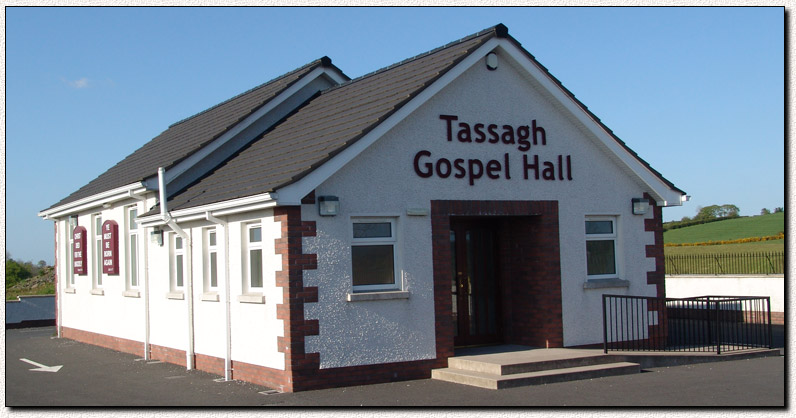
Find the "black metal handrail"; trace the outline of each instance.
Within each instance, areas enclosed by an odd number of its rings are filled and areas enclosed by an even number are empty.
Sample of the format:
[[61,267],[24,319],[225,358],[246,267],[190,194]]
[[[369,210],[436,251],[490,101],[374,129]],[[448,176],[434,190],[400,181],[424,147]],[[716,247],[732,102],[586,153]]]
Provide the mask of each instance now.
[[603,330],[604,352],[611,350],[624,351],[710,352],[718,353],[756,348],[772,347],[770,297],[706,296],[687,298],[666,298],[614,295],[603,295]]

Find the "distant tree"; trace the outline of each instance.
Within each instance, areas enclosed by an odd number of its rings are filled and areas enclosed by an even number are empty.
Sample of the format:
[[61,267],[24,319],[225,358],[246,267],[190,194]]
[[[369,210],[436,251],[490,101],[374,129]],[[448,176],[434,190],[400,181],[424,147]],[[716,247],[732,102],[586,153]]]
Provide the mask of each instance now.
[[739,209],[736,205],[729,204],[723,205],[712,205],[704,207],[699,207],[697,215],[694,218],[694,220],[706,220],[720,218],[731,218],[739,216]]
[[704,220],[717,218],[718,216],[717,214],[720,209],[718,205],[709,205],[711,206],[698,207],[698,212],[694,219],[695,220]]
[[6,260],[6,265],[5,269],[6,275],[6,280],[5,278],[7,288],[15,284],[32,276],[32,273],[22,265],[12,259],[8,259],[10,260]]
[[760,215],[767,215],[771,214],[771,211],[766,208],[763,208],[760,213]]
[[679,221],[682,222],[687,222],[691,221],[691,218],[687,216],[685,216]]
[[718,213],[718,217],[723,218],[731,218],[739,216],[739,209],[736,205],[728,204],[720,206]]
[[42,269],[46,267],[47,266],[47,262],[43,260],[41,260],[37,263],[37,267],[40,269]]
[[774,213],[777,213],[784,212],[784,208],[780,207],[778,207],[774,209]]

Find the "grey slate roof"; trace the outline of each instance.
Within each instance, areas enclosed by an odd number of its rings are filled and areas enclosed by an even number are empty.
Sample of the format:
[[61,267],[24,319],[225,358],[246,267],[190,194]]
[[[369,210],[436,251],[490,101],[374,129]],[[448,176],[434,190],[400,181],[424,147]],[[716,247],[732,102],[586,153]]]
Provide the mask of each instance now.
[[311,100],[280,124],[205,177],[168,200],[169,210],[176,210],[269,192],[296,181],[362,137],[485,42],[495,36],[500,25],[442,47],[326,90]]
[[[685,194],[644,161],[610,130],[508,33],[507,27],[500,24],[444,46],[323,91],[313,97],[268,131],[201,178],[181,191],[170,190],[169,210],[178,210],[270,192],[297,181],[364,136],[492,37],[508,38],[536,65],[603,128],[613,139],[673,190]],[[52,207],[152,177],[159,166],[169,167],[193,153],[263,105],[308,72],[320,65],[330,65],[328,58],[324,57],[176,124],[90,183]],[[148,214],[157,212],[156,206]]]
[[305,75],[320,66],[330,66],[331,62],[327,57],[323,57],[199,113],[174,124],[165,131],[99,176],[49,208],[53,208],[103,192],[141,181],[156,174],[158,166],[168,168],[179,162],[222,134],[275,97]]

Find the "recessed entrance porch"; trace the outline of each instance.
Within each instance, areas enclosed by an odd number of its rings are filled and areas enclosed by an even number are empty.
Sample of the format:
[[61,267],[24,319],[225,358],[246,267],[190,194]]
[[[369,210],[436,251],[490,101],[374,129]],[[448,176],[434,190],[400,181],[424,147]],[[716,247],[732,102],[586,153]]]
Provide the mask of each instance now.
[[532,346],[563,347],[560,259],[558,234],[558,201],[431,201],[434,270],[437,359],[441,368],[446,365],[445,360],[453,354],[454,346],[463,346],[489,344],[519,344]]

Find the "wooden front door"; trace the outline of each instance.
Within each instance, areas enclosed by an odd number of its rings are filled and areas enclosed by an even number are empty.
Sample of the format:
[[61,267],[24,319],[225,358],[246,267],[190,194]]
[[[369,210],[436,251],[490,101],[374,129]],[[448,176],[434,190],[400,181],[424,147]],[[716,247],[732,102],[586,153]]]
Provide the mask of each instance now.
[[498,279],[496,222],[484,219],[452,220],[450,233],[453,275],[451,284],[452,294],[452,313],[455,326],[454,335],[454,346],[461,346],[501,343]]

